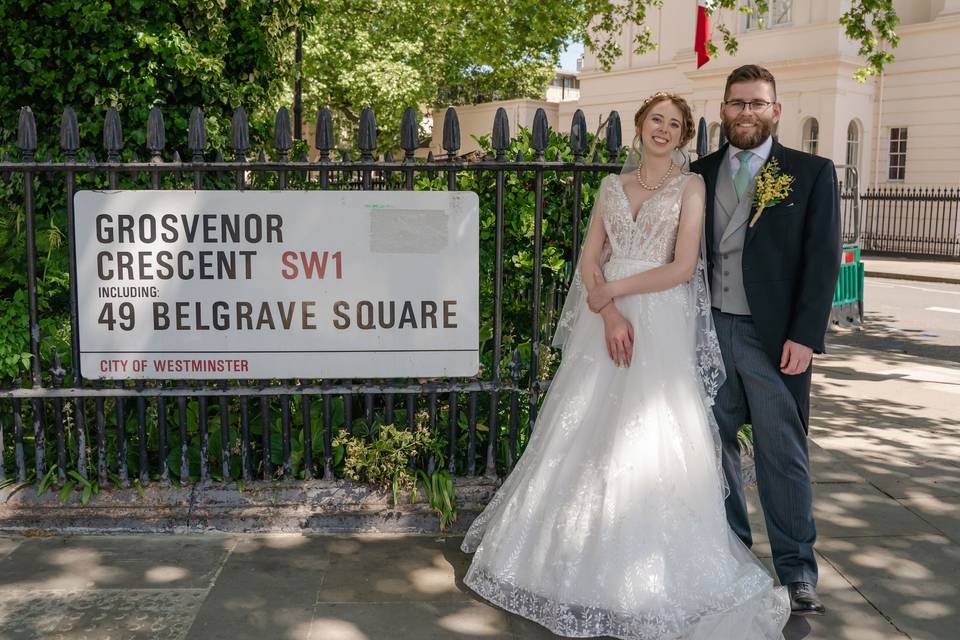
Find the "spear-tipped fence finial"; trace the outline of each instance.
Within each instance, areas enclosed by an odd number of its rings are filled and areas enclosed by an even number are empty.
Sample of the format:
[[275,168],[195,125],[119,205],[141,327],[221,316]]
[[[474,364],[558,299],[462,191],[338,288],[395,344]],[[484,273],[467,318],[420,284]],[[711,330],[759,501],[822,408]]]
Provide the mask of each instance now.
[[329,155],[334,146],[333,141],[333,135],[332,116],[330,110],[326,107],[322,107],[318,113],[315,136],[315,145],[319,152],[320,160],[329,160]]
[[445,113],[443,128],[443,148],[451,159],[455,156],[461,145],[461,140],[459,119],[456,110],[452,107],[448,107]]
[[405,153],[405,160],[412,160],[419,141],[419,130],[417,114],[413,108],[408,107],[404,110],[402,118],[400,135],[401,139],[400,145]]
[[103,144],[104,148],[107,152],[107,158],[108,162],[115,162],[119,161],[119,152],[123,148],[122,131],[122,126],[118,111],[115,107],[110,107],[106,113],[103,134]]
[[510,131],[508,115],[505,108],[501,107],[497,109],[494,120],[492,134],[492,147],[496,152],[497,160],[502,160],[505,152],[510,147]]
[[249,149],[249,132],[248,119],[243,106],[238,106],[235,110],[233,114],[231,126],[231,143],[237,159],[245,159],[246,153]]
[[22,107],[19,114],[17,136],[17,147],[21,150],[24,160],[28,161],[32,161],[37,147],[37,134],[35,118],[30,107]]
[[147,147],[151,152],[152,155],[151,162],[157,162],[161,161],[161,154],[166,145],[164,119],[161,111],[158,106],[153,106],[149,113],[147,127]]
[[75,161],[76,153],[79,148],[79,134],[77,117],[73,108],[69,106],[64,108],[61,120],[60,137],[60,146],[66,156],[68,161]]
[[606,149],[611,160],[615,161],[622,147],[622,136],[620,114],[615,110],[609,115],[606,131]]
[[285,107],[280,107],[275,117],[274,130],[274,147],[278,152],[279,156],[282,160],[286,159],[289,151],[292,147],[292,130],[289,110]]
[[358,144],[363,160],[372,160],[372,154],[376,149],[376,126],[375,115],[373,109],[369,107],[365,107],[361,113],[359,125]]
[[570,147],[576,159],[582,159],[586,146],[586,139],[587,133],[585,116],[581,109],[577,109],[574,114],[572,119],[570,137]]
[[194,107],[190,115],[188,131],[188,147],[192,153],[192,162],[203,162],[203,153],[206,146],[206,133],[204,115],[204,111],[199,107]]
[[707,126],[707,123],[704,117],[701,117],[698,122],[697,133],[696,151],[698,158],[701,158],[708,153],[709,146]]
[[531,140],[531,146],[537,153],[538,159],[543,159],[543,151],[547,148],[549,137],[549,126],[546,113],[542,108],[538,108],[535,114],[532,131]]

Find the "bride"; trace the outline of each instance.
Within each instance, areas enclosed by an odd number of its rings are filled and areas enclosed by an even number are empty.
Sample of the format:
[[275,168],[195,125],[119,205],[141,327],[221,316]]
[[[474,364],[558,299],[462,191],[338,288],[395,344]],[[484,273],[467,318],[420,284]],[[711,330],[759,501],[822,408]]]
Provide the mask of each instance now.
[[647,640],[777,640],[790,612],[787,595],[727,526],[718,436],[710,407],[724,375],[711,315],[700,252],[705,190],[701,178],[686,171],[681,150],[693,136],[693,115],[684,99],[662,91],[645,100],[635,117],[634,157],[621,175],[604,177],[598,191],[580,261],[557,331],[564,355],[523,456],[464,538],[462,550],[476,553],[464,580],[479,596],[567,637],[609,636]]

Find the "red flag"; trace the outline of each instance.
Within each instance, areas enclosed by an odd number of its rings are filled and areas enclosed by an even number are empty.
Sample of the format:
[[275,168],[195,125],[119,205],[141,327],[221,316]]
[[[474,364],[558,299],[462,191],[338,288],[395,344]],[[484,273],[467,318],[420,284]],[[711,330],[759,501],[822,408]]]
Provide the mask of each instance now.
[[712,3],[711,0],[698,0],[697,7],[695,38],[694,48],[697,54],[697,68],[700,68],[710,60],[707,45],[710,39],[710,19],[707,11]]

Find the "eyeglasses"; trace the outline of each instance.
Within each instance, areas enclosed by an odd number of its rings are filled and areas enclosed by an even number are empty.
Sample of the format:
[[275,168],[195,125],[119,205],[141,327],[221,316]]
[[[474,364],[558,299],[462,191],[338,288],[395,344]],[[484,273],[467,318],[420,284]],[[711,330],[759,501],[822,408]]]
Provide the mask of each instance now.
[[731,100],[723,102],[733,113],[739,113],[747,109],[754,113],[761,114],[768,110],[774,103],[772,102],[760,100],[747,101],[737,100]]

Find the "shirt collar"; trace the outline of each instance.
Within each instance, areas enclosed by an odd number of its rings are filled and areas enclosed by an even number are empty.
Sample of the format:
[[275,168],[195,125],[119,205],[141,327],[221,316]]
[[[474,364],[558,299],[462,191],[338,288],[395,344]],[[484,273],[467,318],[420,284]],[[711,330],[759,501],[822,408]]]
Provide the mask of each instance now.
[[[766,160],[771,153],[773,140],[772,136],[768,136],[764,142],[749,151],[762,160]],[[732,144],[728,144],[728,160],[733,160],[742,149],[741,149]]]

